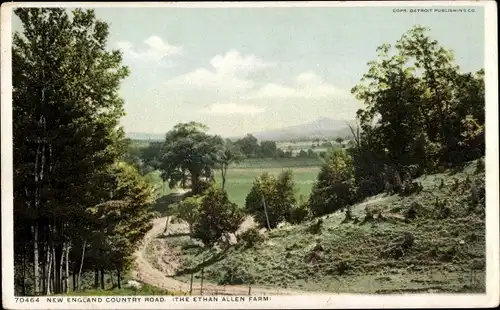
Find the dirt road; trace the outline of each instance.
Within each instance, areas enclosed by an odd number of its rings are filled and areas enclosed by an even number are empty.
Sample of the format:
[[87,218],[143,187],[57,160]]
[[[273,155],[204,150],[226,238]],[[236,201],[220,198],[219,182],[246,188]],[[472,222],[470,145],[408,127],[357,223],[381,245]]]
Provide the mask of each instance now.
[[[159,270],[146,259],[145,251],[148,245],[163,231],[166,221],[166,217],[158,218],[153,221],[153,228],[147,233],[139,250],[135,253],[136,257],[136,266],[133,275],[137,280],[157,287],[172,291],[180,291],[188,293],[190,290],[190,284],[172,278],[170,275],[174,275],[176,270],[175,264]],[[229,285],[224,286],[205,283],[203,285],[203,295],[249,295],[249,286]],[[304,292],[278,288],[274,289],[270,288],[255,287],[251,286],[251,295],[311,295],[311,292]],[[192,295],[200,295],[201,282],[193,282]],[[175,228],[170,223],[169,227]],[[313,294],[322,294],[318,292]]]

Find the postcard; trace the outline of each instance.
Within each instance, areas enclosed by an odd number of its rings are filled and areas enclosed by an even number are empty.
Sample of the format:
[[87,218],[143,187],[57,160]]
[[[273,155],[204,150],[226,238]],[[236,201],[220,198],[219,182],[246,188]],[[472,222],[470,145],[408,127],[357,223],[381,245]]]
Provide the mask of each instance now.
[[322,2],[86,2],[51,3],[11,2],[1,5],[1,79],[2,302],[5,309],[236,309],[433,308],[493,307],[499,304],[498,70],[496,2],[490,1],[326,1]]

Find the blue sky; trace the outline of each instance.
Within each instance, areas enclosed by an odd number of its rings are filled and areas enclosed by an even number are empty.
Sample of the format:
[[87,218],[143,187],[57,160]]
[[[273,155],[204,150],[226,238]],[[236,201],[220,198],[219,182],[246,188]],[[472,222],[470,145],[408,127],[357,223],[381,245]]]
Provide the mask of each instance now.
[[[452,49],[463,71],[475,71],[484,67],[484,9],[476,6],[474,13],[394,13],[392,7],[336,8],[322,8],[95,8],[97,16],[110,24],[109,47],[123,50],[125,64],[131,68],[131,75],[123,82],[120,92],[125,101],[126,116],[121,121],[127,132],[164,133],[177,123],[194,120],[208,125],[213,133],[231,136],[304,123],[323,117],[345,120],[354,119],[356,110],[363,106],[350,95],[350,90],[367,70],[367,62],[376,58],[376,47],[384,43],[393,43],[415,24],[430,27],[432,36],[446,47]],[[18,21],[14,18],[14,29],[19,28]]]

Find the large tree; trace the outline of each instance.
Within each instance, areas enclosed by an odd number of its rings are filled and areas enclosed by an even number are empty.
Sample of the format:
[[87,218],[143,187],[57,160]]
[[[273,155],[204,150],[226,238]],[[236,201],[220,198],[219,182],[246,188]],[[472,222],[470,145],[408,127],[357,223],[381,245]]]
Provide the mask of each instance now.
[[[90,264],[79,264],[94,249],[89,238],[96,232],[96,218],[87,212],[90,208],[114,199],[111,195],[116,182],[108,183],[111,166],[124,152],[123,131],[119,126],[119,119],[124,113],[123,102],[118,93],[120,83],[129,73],[127,68],[123,66],[120,51],[107,51],[108,24],[97,19],[93,10],[76,9],[71,12],[57,8],[19,8],[14,12],[22,23],[22,31],[14,34],[12,50],[13,84],[14,209],[14,233],[16,266],[22,266],[22,272],[15,275],[22,294],[60,293],[67,290],[70,266],[74,278],[83,269],[88,269]],[[134,237],[129,234],[137,229],[134,223],[139,217],[130,222],[122,222],[121,235],[134,242],[142,232]],[[27,265],[32,267],[31,277],[26,271]],[[136,214],[130,210],[125,212],[131,215]]]
[[184,180],[188,171],[191,181],[192,191],[196,194],[203,192],[203,188],[200,182],[200,178],[205,174],[207,170],[212,170],[218,161],[218,155],[223,146],[223,140],[220,136],[210,135],[205,132],[209,129],[204,125],[193,121],[188,123],[180,123],[167,133],[162,151],[161,163],[162,175],[164,179],[169,181],[169,186],[172,188]]
[[[378,59],[369,63],[369,70],[352,90],[357,98],[365,103],[365,107],[357,112],[361,127],[361,134],[356,137],[357,145],[353,154],[358,182],[362,191],[371,194],[377,191],[366,187],[380,188],[380,184],[389,182],[398,183],[412,178],[426,171],[432,171],[441,166],[455,165],[484,155],[484,83],[482,70],[474,74],[461,72],[459,67],[455,64],[453,53],[442,46],[428,35],[429,28],[415,26],[403,35],[394,45],[384,44],[378,48]],[[381,170],[385,165],[392,172],[384,175]]]
[[246,136],[236,141],[235,144],[236,145],[240,148],[243,154],[248,157],[255,157],[258,153],[260,148],[259,145],[257,138],[255,137],[251,134],[247,134]]

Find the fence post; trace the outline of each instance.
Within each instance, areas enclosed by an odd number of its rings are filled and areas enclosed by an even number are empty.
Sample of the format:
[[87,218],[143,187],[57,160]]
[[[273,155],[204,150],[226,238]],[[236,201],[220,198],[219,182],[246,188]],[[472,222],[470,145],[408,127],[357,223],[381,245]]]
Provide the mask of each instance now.
[[193,278],[194,274],[192,273],[191,272],[190,285],[189,295],[192,295]]
[[202,268],[201,271],[201,279],[200,290],[200,294],[203,295],[203,288],[204,272],[204,268]]
[[251,284],[249,284],[248,296],[249,295],[251,295]]

